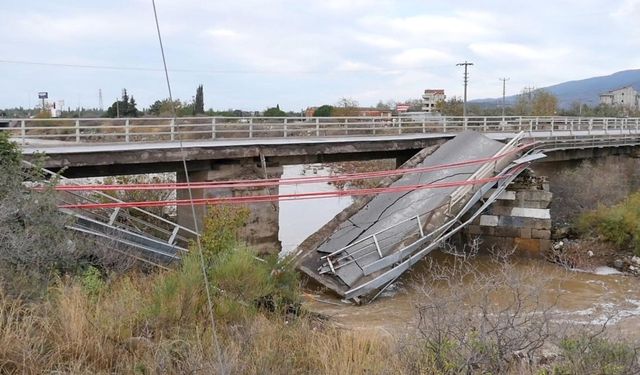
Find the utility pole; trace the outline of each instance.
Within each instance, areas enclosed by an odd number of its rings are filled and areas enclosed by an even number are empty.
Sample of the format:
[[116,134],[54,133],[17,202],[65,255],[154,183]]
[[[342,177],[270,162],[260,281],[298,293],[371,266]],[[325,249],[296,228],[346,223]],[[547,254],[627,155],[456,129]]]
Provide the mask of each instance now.
[[502,95],[502,114],[503,120],[504,122],[505,114],[505,104],[506,86],[506,80],[507,82],[510,78],[504,77],[506,78],[501,78],[498,80],[502,81],[503,85]]
[[458,66],[464,66],[464,91],[463,112],[463,117],[467,118],[466,117],[466,110],[467,96],[468,76],[468,66],[471,66],[475,64],[466,61],[463,63],[459,63],[455,65]]

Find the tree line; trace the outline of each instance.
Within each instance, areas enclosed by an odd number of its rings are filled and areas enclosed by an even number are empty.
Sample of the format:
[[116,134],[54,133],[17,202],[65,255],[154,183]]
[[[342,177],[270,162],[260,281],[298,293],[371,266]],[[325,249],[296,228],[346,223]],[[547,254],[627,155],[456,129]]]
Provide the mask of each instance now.
[[[115,101],[104,111],[97,108],[79,108],[62,110],[61,117],[69,118],[88,117],[138,117],[142,116],[171,117],[174,113],[178,117],[203,116],[246,117],[256,116],[279,117],[312,115],[318,117],[331,117],[358,116],[362,109],[357,101],[351,98],[341,98],[334,104],[325,104],[318,107],[310,113],[282,110],[278,104],[263,111],[247,111],[239,109],[218,110],[204,109],[204,92],[202,84],[196,87],[195,95],[191,101],[172,100],[168,98],[157,100],[147,108],[142,110],[138,109],[134,96],[129,94],[126,88],[122,90],[121,98]],[[576,102],[565,108],[561,108],[557,97],[544,89],[532,90],[525,89],[517,97],[515,102],[507,103],[504,109],[505,116],[572,116],[595,117],[640,117],[640,109],[636,110],[603,104],[592,106]],[[501,116],[503,112],[502,104],[498,102],[489,104],[467,103],[467,113],[471,116]],[[443,116],[463,116],[463,100],[455,96],[436,104],[436,111]],[[396,104],[401,103],[409,106],[409,112],[420,112],[422,108],[422,101],[419,97],[398,102],[393,100],[379,101],[373,109],[395,112]],[[15,118],[30,117],[34,114],[38,115],[39,108],[29,108],[17,107],[0,110],[0,118],[4,117]]]

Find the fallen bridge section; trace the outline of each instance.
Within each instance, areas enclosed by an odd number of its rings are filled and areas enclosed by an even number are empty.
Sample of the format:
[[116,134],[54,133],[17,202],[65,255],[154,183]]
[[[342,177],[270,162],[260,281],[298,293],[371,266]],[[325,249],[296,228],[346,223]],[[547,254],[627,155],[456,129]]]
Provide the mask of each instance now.
[[[424,152],[409,160],[404,167],[446,165],[454,164],[455,166],[422,173],[404,175],[389,185],[400,186],[450,182],[451,186],[435,189],[420,189],[404,192],[381,194],[363,201],[357,201],[338,216],[342,220],[330,222],[318,232],[326,235],[313,235],[300,246],[299,269],[311,277],[344,297],[357,300],[382,289],[436,247],[439,243],[466,225],[460,220],[463,214],[469,212],[475,203],[481,202],[478,214],[492,202],[524,167],[532,157],[517,160],[524,149],[519,144],[521,134],[507,144],[501,143],[474,132],[465,132],[444,144],[428,156]],[[493,188],[493,192],[484,199],[485,194]]]
[[[114,251],[163,268],[172,262],[180,259],[182,255],[188,251],[187,247],[190,238],[196,237],[197,233],[190,229],[177,224],[161,216],[137,207],[126,208],[114,207],[116,208],[86,209],[77,208],[73,209],[61,208],[60,211],[70,217],[67,228],[102,241],[108,242],[110,248]],[[108,203],[125,204],[122,200],[101,191],[98,184],[93,190],[75,191],[58,191],[57,200],[59,205],[97,204]],[[56,179],[60,185],[77,185],[74,182],[47,169],[41,169],[41,173],[49,178]],[[40,168],[30,163],[23,162],[26,168]]]

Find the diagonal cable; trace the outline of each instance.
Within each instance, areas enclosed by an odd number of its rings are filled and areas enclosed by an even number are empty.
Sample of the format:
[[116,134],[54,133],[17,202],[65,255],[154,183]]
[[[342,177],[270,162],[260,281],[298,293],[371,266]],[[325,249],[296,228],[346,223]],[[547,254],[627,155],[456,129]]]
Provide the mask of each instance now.
[[[219,369],[223,375],[226,373],[222,359],[222,354],[217,334],[211,294],[204,258],[195,206],[193,203],[193,196],[191,186],[188,189],[189,200],[191,201],[191,209],[194,222],[194,229],[197,234],[196,237],[201,269],[207,298],[209,316],[211,325],[212,339],[214,343],[219,364]],[[176,111],[172,96],[172,92],[162,40],[155,2],[155,0],[152,0],[153,10],[159,43],[162,57],[165,76],[174,124],[176,124],[178,131],[178,137],[186,183],[190,184],[189,176],[180,128],[177,118]]]

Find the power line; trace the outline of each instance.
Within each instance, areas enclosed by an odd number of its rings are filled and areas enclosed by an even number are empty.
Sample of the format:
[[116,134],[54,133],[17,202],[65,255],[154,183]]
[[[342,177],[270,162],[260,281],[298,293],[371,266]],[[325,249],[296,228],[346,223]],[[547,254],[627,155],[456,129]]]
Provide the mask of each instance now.
[[463,112],[463,117],[467,117],[466,116],[467,90],[468,82],[468,66],[473,66],[474,64],[470,62],[465,61],[464,63],[459,63],[455,65],[458,66],[464,66],[464,91]]
[[[437,66],[424,66],[418,67],[397,69],[387,68],[378,68],[374,67],[366,69],[354,70],[335,69],[331,70],[300,70],[238,69],[186,69],[178,68],[170,69],[169,72],[184,73],[215,74],[307,74],[311,75],[316,74],[330,74],[347,73],[351,74],[364,73],[401,73],[407,71],[419,71],[427,69],[443,68],[445,65]],[[0,63],[4,64],[23,65],[45,66],[63,68],[75,68],[99,70],[133,71],[152,72],[163,72],[164,68],[122,66],[106,65],[81,64],[61,63],[53,63],[36,61],[0,59]]]
[[[194,229],[196,233],[196,242],[198,250],[202,275],[206,293],[208,310],[211,326],[211,333],[219,364],[219,371],[224,375],[226,371],[223,363],[221,347],[218,339],[216,327],[209,281],[205,265],[205,263],[196,213],[195,206],[193,203],[193,196],[192,189],[189,187],[188,192],[194,224]],[[172,96],[172,92],[163,44],[155,2],[155,0],[152,0],[153,11],[157,33],[164,70],[168,92],[174,123],[178,124],[178,137],[181,156],[186,182],[190,183],[185,151],[183,146],[183,142],[179,123],[175,121],[177,117],[175,105]]]

